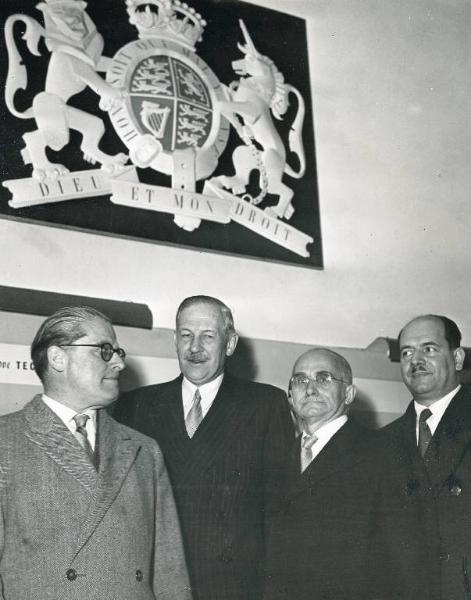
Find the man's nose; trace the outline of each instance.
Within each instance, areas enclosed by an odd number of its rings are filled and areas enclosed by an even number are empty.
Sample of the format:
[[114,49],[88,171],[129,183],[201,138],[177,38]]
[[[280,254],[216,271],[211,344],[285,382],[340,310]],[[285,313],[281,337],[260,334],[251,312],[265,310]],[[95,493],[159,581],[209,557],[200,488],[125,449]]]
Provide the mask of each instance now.
[[123,357],[122,359],[117,352],[115,352],[112,357],[110,362],[113,369],[121,371],[122,370],[126,367]]
[[425,361],[425,357],[423,353],[420,349],[417,349],[413,351],[411,358],[411,364],[423,364]]
[[306,390],[309,391],[313,391],[317,392],[317,388],[318,384],[315,378],[309,378],[308,385],[307,383]]
[[200,350],[201,348],[201,340],[199,336],[194,336],[191,341],[190,347],[190,351],[192,352],[196,352]]

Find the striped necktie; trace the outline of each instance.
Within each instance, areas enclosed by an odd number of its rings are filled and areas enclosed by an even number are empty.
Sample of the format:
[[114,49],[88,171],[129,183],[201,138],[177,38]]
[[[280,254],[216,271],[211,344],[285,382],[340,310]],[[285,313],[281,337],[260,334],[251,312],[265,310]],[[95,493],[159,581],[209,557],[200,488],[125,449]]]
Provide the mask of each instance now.
[[313,435],[303,435],[301,442],[301,472],[302,474],[305,470],[313,460],[313,454],[312,447],[318,440],[317,436]]
[[76,425],[76,429],[75,436],[83,448],[90,461],[96,470],[97,467],[96,462],[96,458],[95,453],[91,446],[87,433],[86,428],[86,423],[90,417],[86,414],[76,414],[73,418]]
[[430,429],[427,423],[427,419],[433,414],[429,409],[425,409],[420,413],[419,420],[419,424],[418,447],[419,451],[422,457],[424,457],[426,453],[432,438],[432,434]]
[[186,429],[189,437],[192,438],[203,418],[202,410],[201,405],[201,396],[198,388],[196,388],[193,400],[193,403],[186,417],[185,422]]

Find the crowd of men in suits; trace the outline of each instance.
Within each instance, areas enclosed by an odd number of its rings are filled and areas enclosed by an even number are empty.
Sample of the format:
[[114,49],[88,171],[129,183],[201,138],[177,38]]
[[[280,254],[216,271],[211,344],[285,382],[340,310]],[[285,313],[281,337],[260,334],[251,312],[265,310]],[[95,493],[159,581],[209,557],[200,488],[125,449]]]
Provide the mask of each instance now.
[[18,412],[0,417],[0,600],[380,600],[471,600],[471,393],[458,377],[465,358],[459,329],[451,319],[436,315],[418,316],[405,325],[399,335],[401,372],[413,400],[403,416],[380,431],[370,431],[357,424],[348,413],[355,397],[352,369],[344,357],[326,348],[312,348],[295,360],[287,394],[272,386],[238,379],[225,372],[226,359],[235,352],[238,339],[230,309],[215,297],[195,296],[185,299],[177,310],[175,342],[181,373],[175,380],[141,388],[119,396],[119,374],[126,358],[109,318],[91,307],[65,307],[44,320],[31,346],[32,361],[45,390]]

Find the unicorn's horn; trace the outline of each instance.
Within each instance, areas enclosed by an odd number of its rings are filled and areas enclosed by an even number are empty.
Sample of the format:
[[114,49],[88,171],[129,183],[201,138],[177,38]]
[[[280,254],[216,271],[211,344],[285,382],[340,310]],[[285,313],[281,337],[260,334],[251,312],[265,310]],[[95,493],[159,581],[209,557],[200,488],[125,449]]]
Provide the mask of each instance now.
[[246,49],[251,53],[255,55],[259,54],[258,53],[251,38],[245,25],[242,19],[239,19],[239,23],[246,43]]

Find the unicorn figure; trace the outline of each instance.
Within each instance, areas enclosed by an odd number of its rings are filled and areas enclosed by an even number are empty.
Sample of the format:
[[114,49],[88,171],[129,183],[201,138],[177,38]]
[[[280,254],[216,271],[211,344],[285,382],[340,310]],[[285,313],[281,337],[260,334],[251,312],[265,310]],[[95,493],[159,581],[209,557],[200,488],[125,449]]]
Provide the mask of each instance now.
[[[233,126],[244,143],[235,148],[232,158],[235,171],[234,176],[220,176],[212,178],[210,182],[216,188],[225,188],[254,204],[260,204],[268,193],[278,196],[278,204],[264,209],[272,216],[289,220],[295,211],[291,202],[294,191],[281,181],[284,173],[294,178],[302,178],[305,172],[305,155],[302,140],[302,128],[305,110],[304,100],[298,90],[284,82],[284,78],[271,59],[260,54],[255,47],[242,19],[240,25],[245,41],[245,45],[237,44],[244,57],[231,63],[233,70],[240,78],[228,87],[224,85],[227,100],[219,102],[218,106],[221,112]],[[297,155],[300,165],[297,172],[286,163],[286,152],[284,144],[275,126],[272,115],[278,120],[282,119],[289,106],[288,97],[291,92],[297,96],[298,109],[289,134],[289,149]],[[259,170],[260,180],[260,193],[255,197],[245,193],[253,169]]]

